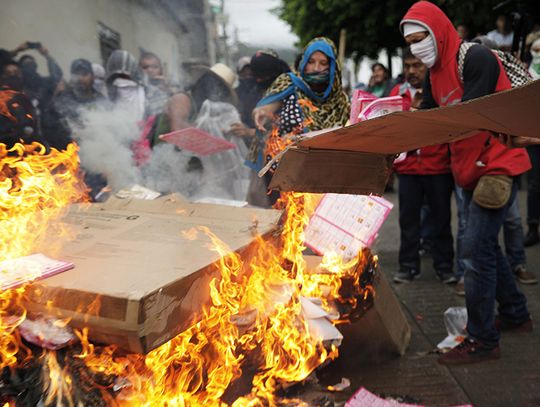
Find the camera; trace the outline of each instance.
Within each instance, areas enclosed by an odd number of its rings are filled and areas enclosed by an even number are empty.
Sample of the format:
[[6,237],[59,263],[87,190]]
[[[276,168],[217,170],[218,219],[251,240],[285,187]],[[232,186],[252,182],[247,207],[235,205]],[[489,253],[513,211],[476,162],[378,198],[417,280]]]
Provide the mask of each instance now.
[[40,49],[42,45],[41,46],[41,42],[32,42],[28,41],[27,44],[29,49]]

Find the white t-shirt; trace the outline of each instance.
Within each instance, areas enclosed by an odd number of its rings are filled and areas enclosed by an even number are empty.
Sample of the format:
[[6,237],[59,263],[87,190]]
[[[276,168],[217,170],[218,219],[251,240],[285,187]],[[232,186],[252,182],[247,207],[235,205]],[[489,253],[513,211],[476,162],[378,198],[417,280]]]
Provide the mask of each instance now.
[[514,34],[515,33],[511,32],[510,33],[505,35],[501,33],[500,34],[497,30],[493,30],[487,33],[487,37],[493,41],[496,42],[499,47],[511,47],[513,43]]

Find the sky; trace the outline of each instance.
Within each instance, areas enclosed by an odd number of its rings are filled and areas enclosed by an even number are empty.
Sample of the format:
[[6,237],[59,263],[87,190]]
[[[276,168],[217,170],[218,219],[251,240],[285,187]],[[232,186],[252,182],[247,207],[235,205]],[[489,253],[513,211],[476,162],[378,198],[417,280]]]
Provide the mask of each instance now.
[[232,34],[234,26],[238,29],[238,36],[240,41],[250,45],[281,48],[294,48],[294,43],[298,40],[296,36],[292,34],[288,25],[269,11],[277,7],[281,4],[281,0],[225,0],[225,11],[229,16],[229,32]]

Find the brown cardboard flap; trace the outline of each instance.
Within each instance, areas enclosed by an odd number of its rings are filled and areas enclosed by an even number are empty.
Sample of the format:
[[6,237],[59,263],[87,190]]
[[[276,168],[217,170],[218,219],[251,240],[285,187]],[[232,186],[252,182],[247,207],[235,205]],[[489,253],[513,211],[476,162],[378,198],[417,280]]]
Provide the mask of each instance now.
[[421,111],[393,113],[321,134],[306,140],[299,142],[299,146],[314,149],[328,149],[389,154],[396,154],[417,149],[425,146],[455,141],[473,134],[476,130],[483,129],[518,136],[540,138],[536,123],[536,117],[540,111],[540,81],[536,81],[526,86],[494,94],[456,105],[440,108]]
[[388,166],[384,161],[384,155],[390,156],[427,146],[455,141],[471,136],[481,129],[518,136],[540,138],[536,123],[540,105],[540,81],[536,81],[528,85],[448,107],[412,112],[397,112],[320,134],[302,141],[284,153],[274,174],[270,187],[282,191],[347,193],[356,194],[382,194],[388,172]]
[[269,188],[285,191],[308,192],[316,193],[321,192],[348,193],[357,194],[383,194],[389,173],[389,165],[386,155],[332,150],[306,149],[291,148],[283,157],[279,165],[279,170],[274,174]]

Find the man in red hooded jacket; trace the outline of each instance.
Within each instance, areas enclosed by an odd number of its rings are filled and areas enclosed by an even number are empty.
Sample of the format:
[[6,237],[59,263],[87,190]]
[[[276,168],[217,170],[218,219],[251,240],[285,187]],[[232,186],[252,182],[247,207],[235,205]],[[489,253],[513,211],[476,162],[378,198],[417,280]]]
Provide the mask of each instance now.
[[[466,228],[461,249],[465,266],[465,287],[468,318],[467,328],[468,338],[460,345],[439,358],[441,364],[464,364],[499,358],[499,330],[531,331],[532,324],[524,296],[517,286],[507,261],[498,243],[498,236],[508,210],[515,199],[517,188],[512,178],[529,170],[531,165],[526,152],[523,148],[509,148],[488,132],[480,132],[471,137],[451,144],[451,167],[456,183],[464,189]],[[430,69],[424,86],[422,108],[430,108],[455,104],[511,88],[511,84],[499,59],[487,48],[480,45],[471,47],[465,56],[462,81],[458,71],[458,55],[461,41],[453,25],[446,15],[435,5],[426,1],[419,1],[412,6],[401,21],[400,27],[412,53],[423,61]],[[487,193],[483,186],[487,183],[500,185],[501,196],[489,196],[496,204],[492,205],[478,199],[478,195]],[[509,193],[509,199],[501,199],[505,188]],[[494,311],[496,299],[499,305],[497,318]],[[478,191],[473,198],[475,187]],[[482,187],[477,189],[479,181]]]

